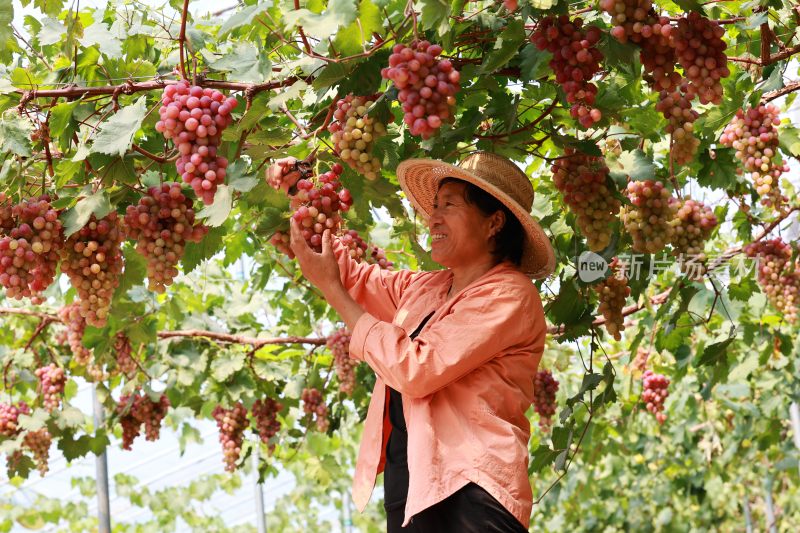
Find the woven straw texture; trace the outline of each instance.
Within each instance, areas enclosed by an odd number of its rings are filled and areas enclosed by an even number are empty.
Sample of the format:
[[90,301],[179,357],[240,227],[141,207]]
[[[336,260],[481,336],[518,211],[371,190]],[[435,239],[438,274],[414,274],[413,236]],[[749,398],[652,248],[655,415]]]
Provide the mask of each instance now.
[[534,197],[534,191],[529,179],[513,162],[504,157],[488,152],[473,152],[461,161],[457,166],[431,159],[411,159],[401,162],[397,169],[397,176],[401,187],[414,207],[427,220],[431,214],[439,180],[446,177],[458,178],[471,183],[487,191],[507,206],[520,221],[526,233],[521,268],[530,277],[538,279],[545,278],[555,271],[555,257],[551,242],[538,223],[530,215]]

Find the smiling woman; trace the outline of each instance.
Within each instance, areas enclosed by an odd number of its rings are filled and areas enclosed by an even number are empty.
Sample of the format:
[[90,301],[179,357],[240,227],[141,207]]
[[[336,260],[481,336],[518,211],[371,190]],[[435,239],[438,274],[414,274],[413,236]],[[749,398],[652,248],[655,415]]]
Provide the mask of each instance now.
[[292,248],[306,277],[319,288],[351,329],[350,356],[367,363],[378,374],[365,424],[353,486],[354,501],[362,511],[370,497],[377,474],[383,470],[388,531],[525,531],[531,518],[532,494],[527,472],[530,426],[525,414],[534,398],[533,383],[545,343],[546,327],[540,296],[530,278],[542,278],[552,273],[556,261],[549,240],[529,212],[535,195],[528,177],[510,160],[490,153],[475,152],[456,165],[421,159],[402,162],[397,170],[398,179],[409,200],[427,220],[432,238],[432,258],[447,269],[432,272],[386,271],[378,266],[356,263],[339,241],[324,233],[322,254],[311,251],[295,223],[292,229]]

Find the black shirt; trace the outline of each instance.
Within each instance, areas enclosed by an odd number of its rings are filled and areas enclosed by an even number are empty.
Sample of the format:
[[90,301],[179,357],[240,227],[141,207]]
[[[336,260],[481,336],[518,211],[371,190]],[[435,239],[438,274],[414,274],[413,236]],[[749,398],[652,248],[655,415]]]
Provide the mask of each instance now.
[[[385,508],[388,510],[400,506],[404,506],[407,495],[408,487],[407,449],[408,437],[404,416],[401,393],[389,386],[390,398],[388,408],[388,413],[391,426],[391,432],[386,447],[386,462],[384,473]],[[431,312],[408,337],[414,339],[435,312]]]

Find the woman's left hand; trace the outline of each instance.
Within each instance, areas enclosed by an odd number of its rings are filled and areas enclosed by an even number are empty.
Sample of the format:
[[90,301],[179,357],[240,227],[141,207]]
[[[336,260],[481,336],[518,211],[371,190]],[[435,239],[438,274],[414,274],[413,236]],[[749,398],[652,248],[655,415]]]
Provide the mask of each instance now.
[[290,246],[297,259],[305,278],[327,295],[332,291],[338,288],[342,288],[339,267],[333,252],[332,237],[329,229],[325,230],[322,237],[322,253],[317,253],[312,249],[304,238],[296,221],[292,217],[290,221],[291,231],[290,229],[291,239]]

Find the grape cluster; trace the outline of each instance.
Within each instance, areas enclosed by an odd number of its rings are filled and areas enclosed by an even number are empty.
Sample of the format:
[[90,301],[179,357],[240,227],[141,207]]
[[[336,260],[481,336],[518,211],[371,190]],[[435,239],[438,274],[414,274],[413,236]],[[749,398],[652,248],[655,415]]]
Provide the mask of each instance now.
[[345,230],[340,237],[340,241],[343,246],[349,250],[349,254],[356,262],[360,262],[366,257],[367,253],[368,245],[360,236],[357,231],[350,229],[352,230]]
[[677,28],[672,33],[672,44],[676,51],[677,58],[683,69],[685,77],[688,81],[688,92],[690,99],[697,95],[702,104],[720,104],[723,93],[721,79],[728,77],[730,74],[725,53],[726,44],[722,38],[726,31],[718,22],[708,19],[696,11],[692,11],[685,16],[678,20]]
[[778,185],[780,176],[789,170],[788,165],[777,161],[779,143],[777,127],[780,123],[778,108],[771,104],[761,104],[747,110],[739,109],[733,119],[725,128],[720,140],[721,144],[732,147],[736,150],[735,155],[741,161],[745,171],[749,172],[754,180],[758,194],[762,197],[762,202],[767,205],[777,205],[789,199],[782,198]]
[[387,258],[385,250],[374,244],[369,246],[369,253],[367,257],[367,262],[371,264],[375,264],[379,265],[381,269],[391,270],[394,263]]
[[303,408],[304,412],[314,417],[317,429],[321,432],[327,432],[330,422],[328,418],[328,409],[325,403],[321,392],[315,388],[304,388],[301,397],[303,404]]
[[147,394],[137,391],[130,395],[122,395],[116,409],[119,415],[123,430],[123,449],[130,450],[133,441],[141,432],[142,425],[144,425],[146,441],[155,441],[159,438],[162,420],[166,416],[170,403],[166,395],[162,394],[157,402],[152,400]]
[[59,256],[59,251],[63,245],[62,223],[58,220],[58,213],[51,205],[48,196],[41,197],[24,201],[11,207],[11,223],[5,214],[4,225],[8,234],[0,238],[0,285],[5,288],[7,297],[18,299],[29,296],[36,304],[43,301],[41,294],[54,280]]
[[80,304],[74,302],[61,308],[58,312],[59,319],[66,327],[68,343],[73,355],[75,362],[80,365],[87,365],[91,361],[92,353],[89,349],[85,347],[82,340],[86,325],[86,321],[80,311]]
[[24,414],[29,415],[31,411],[29,407],[23,400],[15,404],[7,404],[0,401],[0,436],[14,438],[21,432],[18,421],[19,414]]
[[160,119],[156,124],[156,130],[163,133],[165,138],[173,140],[180,154],[176,164],[177,169],[185,183],[190,184],[197,195],[206,204],[213,203],[215,192],[219,183],[224,181],[228,164],[227,159],[218,155],[223,130],[233,121],[231,113],[238,103],[234,97],[226,98],[224,94],[214,89],[191,86],[187,81],[183,81],[165,87],[162,97],[162,105],[159,111]]
[[123,374],[129,378],[133,377],[137,373],[138,366],[134,358],[131,343],[129,337],[123,332],[118,332],[115,337],[114,348],[116,359],[117,367]]
[[0,193],[0,237],[8,236],[7,235],[15,225],[13,214],[13,205],[10,197],[4,193]]
[[178,274],[177,265],[183,255],[186,242],[199,242],[208,231],[208,227],[195,222],[195,215],[191,200],[182,193],[180,184],[175,183],[166,183],[158,187],[150,187],[146,195],[141,198],[137,206],[128,206],[125,215],[126,232],[129,237],[138,241],[135,249],[147,259],[147,270],[150,290],[162,293]]
[[349,346],[351,335],[349,331],[345,328],[341,328],[329,336],[327,340],[327,345],[334,356],[334,364],[339,382],[339,390],[348,395],[352,395],[355,387],[355,368],[358,362],[350,358],[349,351]]
[[334,112],[334,119],[328,127],[328,131],[332,133],[332,141],[335,151],[344,162],[371,181],[377,180],[382,162],[372,154],[375,141],[386,133],[386,129],[383,123],[374,118],[367,115],[368,108],[374,103],[373,99],[363,96],[355,96],[349,94],[336,103],[337,108]]
[[89,222],[77,232],[70,236],[61,252],[62,261],[61,269],[69,278],[77,293],[79,304],[79,311],[89,325],[103,327],[106,323],[113,294],[119,283],[120,274],[123,267],[123,257],[121,251],[123,236],[118,215],[113,211],[99,221],[92,215]]
[[549,370],[539,370],[534,379],[534,399],[533,403],[535,412],[539,415],[539,422],[540,428],[544,431],[548,431],[552,425],[552,418],[556,411],[556,394],[560,385]]
[[[263,443],[269,444],[269,440],[277,434],[280,429],[281,424],[277,417],[278,413],[283,409],[283,405],[279,402],[271,398],[266,398],[265,400],[257,399],[253,405],[251,411],[256,424],[256,429]],[[270,448],[274,449],[274,443]]]
[[671,199],[670,192],[661,181],[646,180],[629,182],[625,193],[633,205],[623,207],[621,217],[626,231],[631,234],[633,241],[633,250],[637,252],[654,254],[660,252],[671,241],[674,234],[674,218],[676,207]]
[[637,353],[632,362],[632,367],[642,373],[647,369],[647,365],[650,355],[650,350],[644,347],[640,346],[637,349]]
[[[676,204],[678,208],[675,217],[674,232],[671,243],[674,255],[679,258],[681,271],[687,273],[690,279],[700,279],[705,273],[705,265],[706,257],[704,253],[704,245],[711,235],[718,222],[711,208],[688,197]],[[683,260],[684,255],[689,257],[688,263]]]
[[52,437],[47,428],[42,428],[38,430],[28,432],[23,439],[23,445],[28,448],[31,452],[37,465],[37,469],[42,477],[48,472],[49,451],[52,443]]
[[436,59],[442,53],[442,46],[424,41],[415,41],[407,46],[403,44],[395,45],[389,59],[389,66],[382,69],[381,74],[383,78],[392,80],[399,91],[398,96],[404,112],[404,122],[410,129],[411,134],[426,139],[430,138],[444,122],[454,122],[455,96],[460,89],[460,74],[448,59]]
[[664,407],[664,403],[669,394],[668,389],[670,381],[666,376],[655,373],[650,370],[646,370],[642,376],[643,384],[642,400],[645,402],[647,410],[655,416],[659,424],[663,424],[666,419],[666,415],[663,411]]
[[58,409],[60,402],[60,395],[63,393],[66,382],[66,376],[63,368],[52,363],[36,369],[35,374],[39,381],[40,385],[40,392],[44,406],[49,412]]
[[295,255],[290,247],[291,239],[289,234],[280,231],[276,231],[272,236],[269,241],[279,251],[287,255],[290,259],[294,259]]
[[680,165],[688,164],[692,159],[700,143],[694,134],[694,122],[699,118],[699,113],[692,109],[691,101],[692,97],[687,92],[689,85],[683,80],[680,85],[671,91],[665,90],[661,91],[656,108],[668,121],[666,131],[671,134],[671,140],[670,155],[674,162]]
[[597,27],[589,26],[584,30],[582,18],[575,18],[572,22],[566,14],[558,17],[547,17],[542,19],[531,36],[531,40],[538,49],[551,51],[553,57],[549,63],[556,75],[556,80],[566,92],[567,100],[571,105],[570,113],[584,127],[590,127],[602,118],[601,110],[593,107],[598,87],[589,81],[601,70],[600,63],[604,57],[596,46],[602,34]]
[[508,12],[513,12],[517,10],[518,6],[518,0],[503,0],[503,5]]
[[223,448],[223,458],[225,465],[225,470],[231,472],[236,469],[236,464],[241,453],[241,448],[243,441],[243,435],[248,423],[247,418],[247,410],[239,401],[230,409],[226,409],[219,405],[214,408],[212,414],[217,423],[219,430],[219,439]]
[[779,238],[752,242],[744,247],[744,252],[750,257],[757,257],[758,281],[761,288],[774,308],[781,312],[789,323],[796,323],[800,306],[800,263],[791,264],[792,247]]
[[612,224],[622,205],[613,195],[607,184],[609,170],[602,157],[590,156],[571,148],[566,148],[564,157],[557,159],[551,168],[554,185],[562,194],[565,202],[576,216],[578,226],[587,239],[589,248],[594,251],[600,251],[609,244],[612,233]]
[[333,235],[339,229],[341,222],[340,212],[348,211],[352,203],[352,197],[349,191],[341,187],[339,179],[344,167],[337,163],[332,166],[331,170],[320,175],[315,182],[304,178],[297,182],[298,193],[292,198],[292,203],[297,206],[291,217],[299,224],[302,235],[313,249],[319,253],[322,249],[322,235],[325,229],[329,229]]
[[621,332],[624,328],[624,318],[622,312],[626,299],[632,291],[628,285],[628,279],[617,256],[608,264],[613,274],[593,286],[598,295],[600,303],[598,309],[604,317],[606,329],[617,341],[621,340]]

